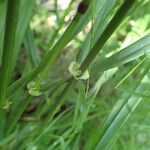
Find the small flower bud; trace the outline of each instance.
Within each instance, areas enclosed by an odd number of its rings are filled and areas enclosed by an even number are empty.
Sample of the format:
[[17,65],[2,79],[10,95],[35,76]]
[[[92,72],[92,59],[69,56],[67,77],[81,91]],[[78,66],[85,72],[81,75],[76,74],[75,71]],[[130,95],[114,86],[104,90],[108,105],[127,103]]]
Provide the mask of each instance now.
[[78,12],[81,14],[85,14],[86,10],[87,12],[88,6],[85,2],[81,2],[78,7]]

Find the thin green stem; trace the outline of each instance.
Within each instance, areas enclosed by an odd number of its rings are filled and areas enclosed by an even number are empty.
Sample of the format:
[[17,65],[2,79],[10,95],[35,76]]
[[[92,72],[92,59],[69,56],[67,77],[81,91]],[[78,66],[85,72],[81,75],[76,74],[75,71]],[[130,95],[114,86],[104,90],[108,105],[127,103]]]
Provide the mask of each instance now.
[[[66,30],[60,38],[59,38],[57,43],[52,47],[50,51],[48,51],[44,58],[41,61],[33,70],[33,71],[23,77],[11,85],[12,86],[8,89],[8,93],[10,89],[11,92],[17,91],[17,89],[27,85],[29,82],[36,78],[39,73],[42,72],[43,69],[48,66],[50,68],[51,66],[54,62],[60,53],[63,48],[74,38],[77,33],[79,33],[89,20],[91,18],[85,18],[88,17],[89,11],[88,11],[90,7],[90,0],[86,0],[82,1],[88,6],[89,5],[88,9],[82,14],[81,12],[77,11],[77,13],[72,21]],[[84,23],[83,25],[83,20],[81,19],[84,19]],[[12,88],[13,86],[13,90]]]
[[16,30],[18,17],[19,7],[20,0],[14,0],[12,4],[12,1],[10,0],[8,2],[7,17],[6,22],[6,26],[4,42],[3,52],[2,59],[2,64],[0,70],[0,81],[1,85],[0,92],[0,104],[3,105],[5,101],[7,88],[9,83],[10,77],[11,77],[10,72],[11,68],[10,68],[12,60],[14,46],[14,42]]
[[102,35],[101,35],[91,51],[89,53],[83,62],[80,69],[81,69],[82,73],[83,71],[84,73],[87,68],[93,61],[97,55],[104,45],[108,40],[113,33],[118,27],[124,19],[124,18],[127,14],[129,11],[133,6],[137,0],[126,0],[119,9],[108,25],[106,29],[104,31]]
[[0,115],[1,119],[0,128],[0,138],[2,138],[4,133],[4,118],[6,111],[2,108],[5,106],[6,98],[6,94],[9,82],[11,75],[10,76],[11,69],[12,59],[14,58],[12,58],[14,50],[14,42],[16,32],[17,24],[18,17],[20,4],[20,0],[14,0],[12,3],[12,0],[8,0],[7,11],[5,34],[4,40],[3,53],[2,58],[2,62],[0,70],[0,82],[1,86],[0,91]]
[[[88,66],[92,63],[93,59],[95,58],[99,51],[99,49],[98,45],[100,41],[103,41],[103,43],[100,48],[102,47],[111,35],[119,25],[124,18],[127,12],[130,10],[131,6],[129,6],[129,0],[127,0],[121,7],[112,20],[102,35],[98,41],[95,45],[93,49],[95,53],[94,55],[93,53],[90,59],[91,52],[86,58],[81,67],[81,70],[84,71],[86,70]],[[49,114],[48,118],[48,122],[47,120],[44,126],[44,128],[42,128],[42,130],[43,132],[45,127],[46,127],[53,116],[58,108],[60,107],[63,101],[65,96],[68,92],[70,88],[73,84],[75,80],[73,79],[75,78],[71,78],[71,79],[68,83],[64,89],[62,93],[59,97],[53,104],[54,105],[51,105],[53,111]],[[110,27],[112,26],[113,23],[113,25],[112,29],[110,33],[108,33],[105,31],[110,31]],[[122,13],[121,17],[118,18],[119,13],[120,14],[120,10]],[[38,138],[40,137],[36,138],[35,142],[36,142],[40,139]],[[116,21],[117,17],[119,20],[118,19],[116,24]],[[105,34],[105,39],[103,39],[103,38]],[[86,61],[89,60],[89,62]],[[132,5],[134,4],[133,2]]]

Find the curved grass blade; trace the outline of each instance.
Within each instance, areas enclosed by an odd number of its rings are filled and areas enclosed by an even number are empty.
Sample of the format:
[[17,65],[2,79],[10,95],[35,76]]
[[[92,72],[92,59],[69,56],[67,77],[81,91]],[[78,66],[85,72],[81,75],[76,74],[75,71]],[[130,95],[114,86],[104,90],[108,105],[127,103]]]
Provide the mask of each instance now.
[[2,61],[0,71],[0,81],[1,85],[0,92],[0,116],[1,120],[0,125],[0,139],[3,138],[4,134],[4,130],[5,118],[4,120],[5,116],[6,110],[3,109],[4,106],[6,101],[6,95],[7,89],[9,82],[10,78],[11,68],[10,64],[12,64],[13,57],[12,57],[14,50],[14,41],[17,27],[16,29],[16,27],[18,19],[19,9],[20,0],[14,0],[12,4],[12,1],[10,0],[8,2],[7,8],[6,23],[5,32],[4,41],[3,50]]
[[[49,109],[50,109],[52,113],[53,111],[55,114],[56,109],[53,105],[53,108],[51,105],[56,103],[51,101],[52,100],[54,100],[60,93],[66,84],[69,79],[68,78],[64,81],[63,79],[61,82],[57,82],[52,84],[46,83],[46,84],[41,86],[41,90],[40,90],[42,93],[47,91],[50,90],[50,102],[46,103],[44,103],[41,108],[37,110],[38,115],[42,115],[43,114]],[[10,125],[6,128],[8,128],[7,133],[7,134],[11,133],[11,132],[19,119],[24,111],[25,111],[26,108],[29,104],[32,98],[31,94],[30,96],[29,94],[25,99],[18,101],[17,103],[13,104],[13,108],[12,106],[9,113],[7,124]],[[11,122],[11,126],[10,124]],[[14,116],[16,117],[13,117]]]
[[[100,50],[98,46],[98,45],[102,39],[102,42],[100,46],[101,46],[100,48],[103,46],[110,36],[120,24],[122,20],[123,20],[127,13],[132,7],[133,6],[135,1],[134,0],[131,4],[129,0],[126,0],[124,4],[121,7],[112,20],[107,27],[102,35],[99,39],[97,43],[95,44],[93,49],[92,50],[94,50],[94,54],[93,55],[92,51],[90,52],[84,61],[81,66],[81,70],[84,72],[87,68],[90,63],[92,63],[93,59],[95,58],[99,51]],[[70,88],[74,82],[74,79],[72,78],[69,83],[68,83],[64,89],[63,93],[60,95],[59,100],[55,101],[53,106],[51,107],[55,108],[57,108],[53,110],[56,110],[61,105],[63,101],[63,99]],[[51,119],[54,113],[53,111],[48,117],[48,121],[45,123],[44,127],[47,126],[47,125]],[[110,33],[108,33],[106,32],[110,31]],[[128,4],[130,3],[131,5]],[[106,34],[106,37],[105,35]],[[93,56],[90,56],[91,55]],[[43,129],[42,130],[43,132]]]
[[16,30],[17,28],[16,29],[18,18],[19,10],[19,6],[20,0],[15,0],[13,4],[12,5],[11,1],[8,1],[8,6],[7,13],[6,26],[5,30],[4,45],[3,49],[2,62],[0,70],[0,79],[1,87],[3,87],[4,88],[0,88],[0,102],[1,106],[3,104],[5,100],[7,87],[9,83],[10,77],[10,69],[11,71],[10,64],[11,64],[13,59],[12,57],[14,49],[14,42]]
[[16,63],[17,58],[20,48],[20,46],[23,41],[24,36],[28,25],[30,19],[32,15],[35,4],[35,1],[37,0],[21,0],[20,5],[19,11],[19,15],[17,24],[17,28],[15,38],[14,48],[15,50],[13,54],[13,58],[11,67],[11,71],[12,73],[14,69],[16,65]]
[[29,57],[32,65],[33,67],[37,67],[35,66],[39,63],[39,59],[36,51],[36,47],[34,42],[34,38],[32,34],[32,32],[30,28],[31,27],[28,27],[26,32],[25,37],[24,43],[26,48],[27,48]]
[[[109,126],[105,132],[103,136],[99,142],[96,149],[101,149],[103,146],[103,148],[108,147],[108,143],[112,141],[114,136],[114,139],[116,134],[117,136],[117,133],[121,126],[126,122],[128,118],[140,102],[142,99],[142,97],[139,98],[139,97],[134,96],[134,93],[133,96],[132,96],[127,100],[125,104],[120,104],[122,107],[120,111],[119,111],[117,115],[114,119],[112,123]],[[136,92],[140,91],[141,93],[141,91],[145,92],[146,89],[149,89],[149,87],[144,87],[139,85],[139,86],[136,90]],[[146,77],[141,81],[144,82],[148,82],[150,83],[149,81],[147,81],[147,77]]]
[[82,72],[86,72],[85,71],[88,67],[94,60],[97,55],[101,49],[111,36],[114,32],[119,26],[124,19],[125,17],[133,7],[136,1],[137,0],[131,0],[133,1],[127,0],[125,0],[125,1],[121,6],[115,15],[109,23],[108,25],[92,49],[84,60],[82,64],[81,65],[80,69]]
[[[141,100],[142,99],[131,94],[124,94],[123,98],[117,102],[110,114],[102,126],[99,127],[99,131],[97,135],[96,135],[94,139],[90,144],[91,144],[89,150],[90,148],[97,149],[107,149],[109,145],[116,136],[120,128],[125,122],[128,118],[139,103]],[[150,88],[148,86],[146,87],[140,82],[150,82],[147,76],[149,75],[149,63],[147,63],[145,67],[145,69],[139,80],[139,81],[135,87],[135,92],[142,91],[147,91],[145,90]]]
[[28,96],[24,99],[26,100],[21,100],[15,104],[15,106],[11,108],[10,113],[10,115],[8,117],[6,126],[7,128],[6,135],[8,135],[12,132],[14,127],[22,114],[28,105],[31,99],[31,96]]
[[[63,34],[59,39],[58,41],[45,56],[34,70],[28,75],[25,75],[27,76],[22,78],[26,78],[26,81],[24,83],[22,79],[21,79],[12,85],[14,87],[16,87],[15,91],[17,91],[17,88],[21,87],[18,85],[25,85],[37,77],[38,73],[39,73],[45,68],[48,66],[49,67],[53,64],[55,60],[60,53],[63,48],[74,38],[76,34],[80,32],[84,26],[88,23],[90,19],[89,15],[91,6],[90,5],[90,1],[88,0],[84,0],[86,1],[82,1],[89,7],[87,11],[84,14],[79,11],[77,13],[72,21],[66,30]],[[97,0],[98,3],[99,1],[99,4],[103,4],[103,1],[101,0]],[[98,12],[101,7],[95,6],[98,9],[94,9]],[[96,1],[95,3],[96,6]]]
[[55,40],[58,35],[60,28],[61,30],[62,25],[64,22],[65,18],[71,10],[72,5],[74,1],[75,0],[71,0],[67,9],[66,9],[62,18],[58,18],[60,19],[56,22],[58,22],[57,25],[58,23],[58,28],[56,29],[52,35],[52,36],[48,45],[47,47],[48,51],[52,46]]
[[1,32],[0,37],[0,67],[1,65],[2,56],[3,48],[4,36],[5,32],[4,34],[5,28],[5,22],[6,16],[7,4],[7,0],[1,0],[0,3],[0,11],[1,9],[0,14],[0,21],[1,19],[0,24],[0,34]]
[[92,68],[91,73],[94,73],[95,71],[95,70],[99,72],[102,72],[109,69],[120,66],[136,59],[140,57],[149,53],[150,51],[150,34],[147,35],[130,45],[117,53],[102,61],[98,61],[94,63]]
[[[149,53],[150,35],[150,34],[149,34],[135,42],[122,50],[119,52],[108,58],[103,61],[99,61],[95,62],[91,68],[91,73],[92,75],[95,71],[96,70],[98,72],[102,72],[107,70],[121,65],[131,61],[138,58],[147,53]],[[14,91],[22,85],[26,80],[26,79],[29,75],[29,74],[25,76],[18,80],[15,84],[11,85],[8,89],[8,95],[12,95],[10,94],[15,92]]]
[[[95,20],[96,20],[93,25],[93,32],[94,36],[93,39],[93,44],[95,44],[102,33],[106,27],[108,23],[109,17],[110,19],[110,14],[112,11],[112,10],[116,3],[116,0],[111,0],[113,1],[106,0],[104,4],[102,10],[101,8],[100,12]],[[79,52],[77,56],[77,62],[82,63],[85,58],[91,49],[92,47],[90,45],[90,38],[91,34],[89,33],[86,38],[82,46],[82,48]]]

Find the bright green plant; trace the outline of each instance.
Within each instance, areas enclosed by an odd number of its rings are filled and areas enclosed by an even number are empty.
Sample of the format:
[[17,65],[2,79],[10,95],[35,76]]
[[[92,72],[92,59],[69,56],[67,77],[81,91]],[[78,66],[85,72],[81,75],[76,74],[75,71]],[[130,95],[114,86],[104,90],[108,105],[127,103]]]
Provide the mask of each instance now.
[[[144,21],[142,36],[126,46],[122,46],[128,37],[132,37],[134,32],[128,22],[135,23],[130,18],[134,18],[141,20],[135,15],[138,9],[145,10],[149,7],[148,1],[136,0],[96,0],[70,1],[68,8],[64,11],[63,16],[59,11],[58,0],[54,0],[54,13],[56,17],[56,29],[53,33],[49,32],[51,37],[44,49],[39,52],[37,41],[38,37],[34,35],[31,16],[36,15],[36,8],[40,7],[35,0],[30,1],[28,0],[0,0],[0,16],[0,75],[0,149],[64,149],[62,150],[70,149],[79,150],[77,149],[94,150],[112,148],[115,144],[116,138],[122,126],[126,122],[133,111],[144,98],[149,98],[148,94],[149,86],[149,60],[150,44],[149,21],[150,15],[145,11],[144,16],[149,19]],[[67,65],[67,75],[58,79],[52,77],[56,70],[61,70],[61,66],[57,66],[56,63],[60,55],[70,42],[73,42],[72,47],[77,43],[77,47],[73,51],[77,55]],[[26,49],[23,54],[27,56],[25,64],[21,64],[20,78],[15,79],[13,73],[18,73],[16,68],[20,66],[17,62],[20,57],[22,49]],[[112,80],[116,83],[116,87],[113,84],[112,93],[105,96],[100,94],[102,88],[105,90],[107,84],[111,85]],[[78,3],[74,16],[66,28],[65,18],[68,17],[73,8],[73,3]],[[113,38],[118,37],[119,31],[126,31],[124,39],[119,42]],[[89,30],[81,41],[78,37],[80,33],[84,33],[87,26]],[[136,81],[133,82],[134,74],[137,71]],[[34,108],[30,114],[26,113],[30,110],[30,106]],[[113,109],[111,102],[115,103]],[[66,30],[62,31],[65,24]],[[67,53],[73,50],[67,49]],[[60,36],[59,31],[63,32]],[[112,45],[115,41],[116,45]],[[75,51],[78,47],[79,51]],[[106,101],[107,97],[110,101]],[[139,36],[135,35],[136,39]]]

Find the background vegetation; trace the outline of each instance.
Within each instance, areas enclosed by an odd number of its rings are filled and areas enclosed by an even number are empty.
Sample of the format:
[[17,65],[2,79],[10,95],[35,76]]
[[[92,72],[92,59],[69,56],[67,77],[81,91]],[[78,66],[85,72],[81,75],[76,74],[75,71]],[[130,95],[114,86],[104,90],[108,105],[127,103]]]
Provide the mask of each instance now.
[[[149,137],[150,139],[150,114],[149,110],[150,106],[150,74],[149,69],[150,63],[149,59],[150,45],[150,0],[85,0],[81,2],[80,0],[12,0],[0,0],[0,149],[7,149],[47,150],[95,150],[105,149],[116,150],[149,150],[150,144]],[[76,66],[71,67],[73,61]],[[79,75],[74,74],[79,73]]]

